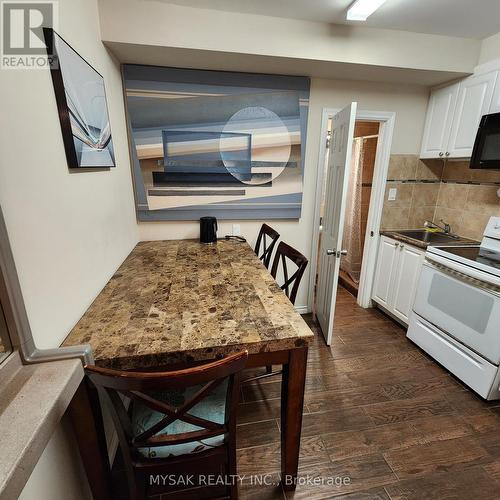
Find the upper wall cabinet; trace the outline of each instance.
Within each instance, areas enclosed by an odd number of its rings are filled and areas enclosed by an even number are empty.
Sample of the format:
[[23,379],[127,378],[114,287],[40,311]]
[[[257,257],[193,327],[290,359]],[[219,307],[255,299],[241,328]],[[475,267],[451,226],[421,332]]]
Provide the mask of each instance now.
[[470,77],[461,82],[453,120],[450,139],[447,151],[450,157],[458,158],[471,156],[479,124],[482,116],[489,113],[498,72],[484,74]]
[[492,102],[497,101],[500,109],[500,95],[494,98],[494,92],[500,92],[500,87],[496,86],[498,71],[471,76],[458,83],[432,91],[428,108],[421,153],[421,158],[463,158],[471,156],[479,123],[482,116],[491,112]]
[[496,113],[500,112],[500,71],[497,77],[490,108],[489,113]]
[[444,156],[449,141],[453,116],[459,91],[459,83],[434,90],[431,94],[428,107],[425,125],[421,154],[421,158],[438,158]]

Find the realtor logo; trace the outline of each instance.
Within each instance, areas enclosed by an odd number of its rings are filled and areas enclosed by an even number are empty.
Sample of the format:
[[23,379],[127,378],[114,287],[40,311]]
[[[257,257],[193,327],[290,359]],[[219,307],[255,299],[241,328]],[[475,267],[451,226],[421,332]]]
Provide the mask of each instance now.
[[50,67],[50,54],[47,58],[47,50],[44,38],[43,28],[45,27],[57,29],[57,2],[45,1],[41,2],[33,1],[1,1],[2,40],[1,63],[2,69],[34,69]]

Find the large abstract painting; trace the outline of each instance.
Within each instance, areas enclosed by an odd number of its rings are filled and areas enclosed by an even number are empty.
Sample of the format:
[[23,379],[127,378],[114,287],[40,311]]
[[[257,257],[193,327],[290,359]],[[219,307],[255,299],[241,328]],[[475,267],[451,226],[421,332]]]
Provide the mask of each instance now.
[[250,219],[299,218],[301,213],[304,158],[310,82],[308,78],[299,77],[196,70],[131,65],[124,65],[123,70],[138,220],[195,220],[202,216],[215,216],[221,219]]
[[114,154],[103,77],[62,38],[56,32],[49,28],[44,28],[44,33],[50,64],[51,72],[67,161],[69,168],[106,168],[115,166]]

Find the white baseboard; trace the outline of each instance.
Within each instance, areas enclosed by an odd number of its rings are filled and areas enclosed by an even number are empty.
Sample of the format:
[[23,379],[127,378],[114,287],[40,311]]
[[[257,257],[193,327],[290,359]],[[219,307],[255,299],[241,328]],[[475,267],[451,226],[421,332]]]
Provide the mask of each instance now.
[[300,306],[294,306],[295,310],[300,314],[306,314],[310,312],[308,306],[304,305]]

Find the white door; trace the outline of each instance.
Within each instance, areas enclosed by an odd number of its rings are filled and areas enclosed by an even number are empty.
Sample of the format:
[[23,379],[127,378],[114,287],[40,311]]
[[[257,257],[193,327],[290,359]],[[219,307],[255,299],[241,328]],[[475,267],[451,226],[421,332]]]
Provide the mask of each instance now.
[[372,297],[376,302],[389,309],[391,305],[391,300],[393,291],[392,287],[393,277],[397,267],[397,260],[399,256],[398,250],[400,243],[392,239],[382,236],[380,240],[377,262],[373,288]]
[[340,264],[345,209],[352,149],[357,103],[353,102],[333,117],[332,124],[332,134],[330,144],[329,162],[325,192],[325,202],[318,261],[317,306],[316,310],[317,317],[328,345],[331,343]]
[[478,126],[483,115],[489,112],[497,76],[497,72],[493,72],[486,74],[468,77],[460,83],[460,87],[454,115],[449,144],[444,155],[452,158],[467,157],[471,156],[477,132]]
[[435,158],[444,157],[450,137],[451,127],[459,90],[459,83],[458,83],[433,91],[430,97],[427,112],[420,158]]
[[397,272],[394,284],[394,295],[392,312],[401,320],[408,324],[409,320],[409,316],[413,306],[416,290],[424,256],[424,251],[412,247],[401,243],[398,251],[400,255],[398,261]]

